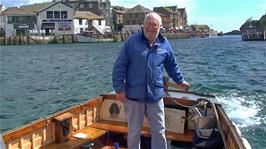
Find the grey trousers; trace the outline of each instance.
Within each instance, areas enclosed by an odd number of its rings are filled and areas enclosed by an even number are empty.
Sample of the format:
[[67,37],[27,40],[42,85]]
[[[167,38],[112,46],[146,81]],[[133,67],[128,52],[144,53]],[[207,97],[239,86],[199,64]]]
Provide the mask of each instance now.
[[140,149],[140,133],[142,129],[144,116],[145,114],[148,120],[151,132],[151,145],[152,149],[166,149],[167,147],[166,139],[165,134],[165,127],[164,104],[162,98],[159,102],[151,103],[143,103],[126,99],[125,104],[125,113],[127,118],[128,126],[128,136],[127,141],[128,149]]

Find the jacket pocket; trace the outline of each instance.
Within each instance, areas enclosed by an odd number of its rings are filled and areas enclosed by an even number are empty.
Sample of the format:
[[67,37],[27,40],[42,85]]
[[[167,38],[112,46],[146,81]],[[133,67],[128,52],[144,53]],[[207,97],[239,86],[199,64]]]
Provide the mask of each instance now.
[[163,88],[163,80],[156,80],[155,82],[155,86],[158,87]]

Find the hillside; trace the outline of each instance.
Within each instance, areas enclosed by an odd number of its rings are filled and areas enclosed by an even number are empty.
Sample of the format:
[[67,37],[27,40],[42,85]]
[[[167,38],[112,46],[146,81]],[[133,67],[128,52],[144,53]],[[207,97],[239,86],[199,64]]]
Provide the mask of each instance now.
[[241,32],[238,30],[233,30],[233,31],[222,34],[224,35],[241,35]]

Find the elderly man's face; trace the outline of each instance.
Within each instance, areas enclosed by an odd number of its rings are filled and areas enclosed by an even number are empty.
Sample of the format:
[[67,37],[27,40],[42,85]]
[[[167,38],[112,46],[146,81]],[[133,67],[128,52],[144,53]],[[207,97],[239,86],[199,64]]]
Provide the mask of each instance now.
[[160,30],[160,24],[158,20],[153,17],[149,17],[144,23],[144,33],[145,37],[149,40],[150,44],[154,43],[154,42],[158,35]]

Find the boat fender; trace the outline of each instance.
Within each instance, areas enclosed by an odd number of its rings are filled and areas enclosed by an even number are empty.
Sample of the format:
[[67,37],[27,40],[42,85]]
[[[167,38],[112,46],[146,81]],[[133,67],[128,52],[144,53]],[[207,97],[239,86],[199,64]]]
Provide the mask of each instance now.
[[251,145],[249,143],[245,138],[241,138],[244,145],[245,149],[252,149]]

